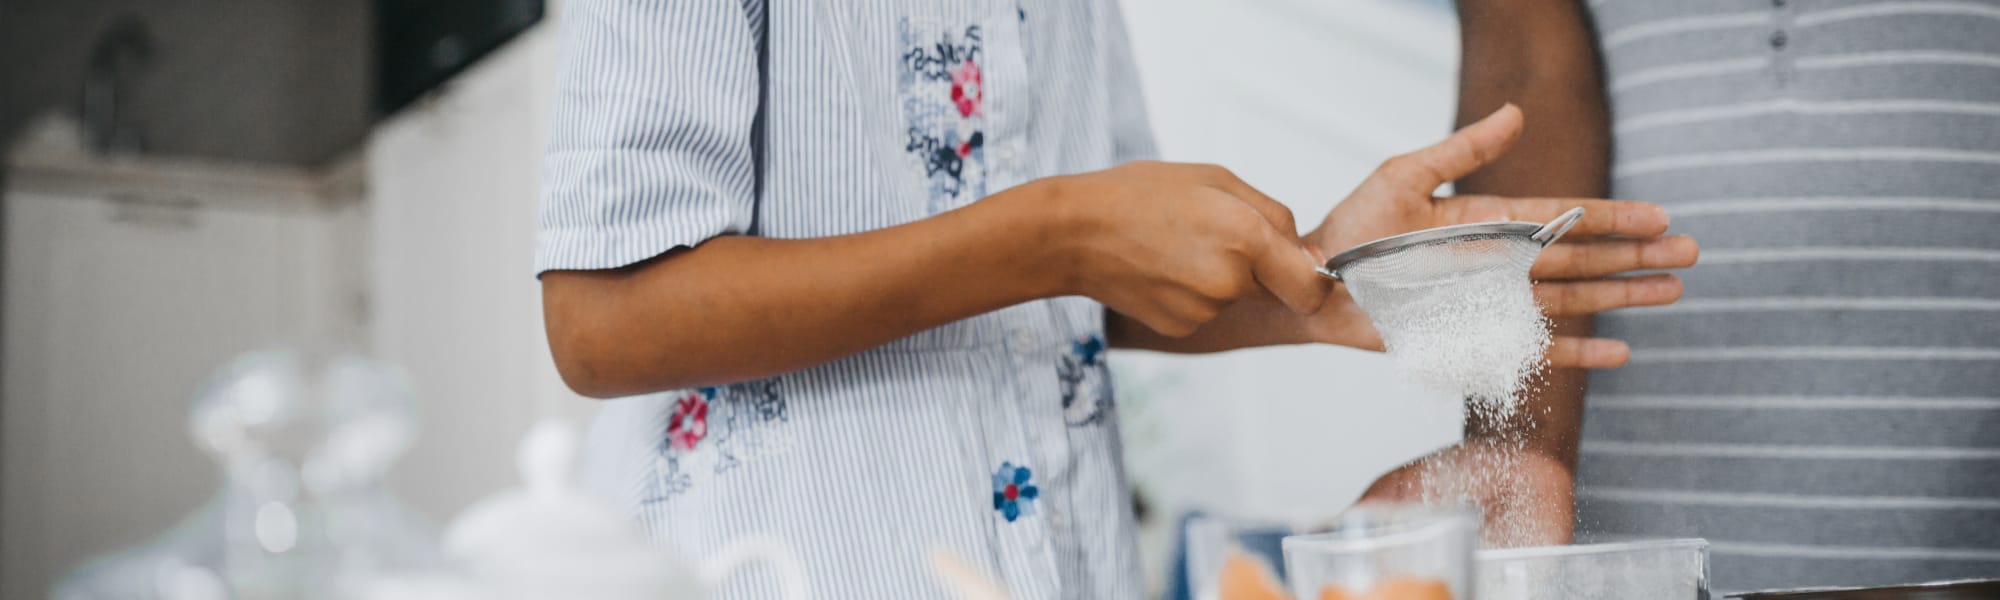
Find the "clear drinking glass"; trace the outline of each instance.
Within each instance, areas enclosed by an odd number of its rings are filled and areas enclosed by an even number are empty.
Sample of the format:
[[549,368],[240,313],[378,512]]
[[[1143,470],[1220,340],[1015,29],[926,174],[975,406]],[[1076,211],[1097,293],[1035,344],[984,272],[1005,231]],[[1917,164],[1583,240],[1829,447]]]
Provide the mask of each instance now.
[[1473,558],[1478,542],[1479,515],[1471,508],[1441,508],[1379,505],[1355,508],[1343,514],[1338,523],[1328,532],[1287,537],[1281,542],[1288,581],[1295,598],[1365,598],[1377,600],[1463,600],[1471,597]]

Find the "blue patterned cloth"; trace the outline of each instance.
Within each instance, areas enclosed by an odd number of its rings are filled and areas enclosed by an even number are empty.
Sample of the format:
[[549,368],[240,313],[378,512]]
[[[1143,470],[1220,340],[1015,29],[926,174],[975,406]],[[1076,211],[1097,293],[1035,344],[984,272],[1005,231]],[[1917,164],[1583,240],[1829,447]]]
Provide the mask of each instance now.
[[[806,239],[871,230],[926,218],[1036,178],[1100,169],[1154,153],[1117,3],[1109,0],[947,1],[574,0],[565,4],[554,123],[546,160],[537,267],[540,271],[619,268],[724,234]],[[798,548],[820,598],[946,597],[928,566],[933,548],[946,548],[1004,581],[1018,598],[1135,598],[1144,593],[1103,348],[1102,306],[1084,298],[1058,298],[1021,304],[920,333],[850,358],[767,379],[611,401],[592,430],[587,462],[595,483],[629,505],[651,535],[696,558],[750,534],[774,536]],[[771,598],[778,594],[774,577],[754,571],[726,582],[721,598]]]

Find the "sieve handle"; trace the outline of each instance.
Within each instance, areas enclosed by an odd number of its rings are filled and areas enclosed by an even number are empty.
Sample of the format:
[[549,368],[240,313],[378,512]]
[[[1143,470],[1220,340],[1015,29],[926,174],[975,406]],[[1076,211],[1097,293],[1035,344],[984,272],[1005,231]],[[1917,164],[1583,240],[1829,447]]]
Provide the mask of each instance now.
[[1576,207],[1565,212],[1530,234],[1530,238],[1540,243],[1545,247],[1558,239],[1578,223],[1585,212],[1583,207]]
[[1342,281],[1341,277],[1338,272],[1327,266],[1320,266],[1315,269],[1317,273],[1323,276],[1336,281]]

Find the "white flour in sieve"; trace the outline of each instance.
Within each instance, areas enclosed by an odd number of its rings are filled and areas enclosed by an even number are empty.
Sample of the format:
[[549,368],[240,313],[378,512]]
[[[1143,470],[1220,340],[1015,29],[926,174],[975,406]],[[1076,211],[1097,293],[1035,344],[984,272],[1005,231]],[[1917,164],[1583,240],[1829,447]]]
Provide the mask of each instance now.
[[1381,257],[1363,259],[1341,270],[1350,293],[1367,312],[1383,337],[1387,353],[1406,371],[1425,385],[1464,397],[1476,407],[1488,408],[1503,419],[1511,414],[1524,387],[1540,367],[1550,340],[1549,322],[1536,304],[1528,271],[1541,246],[1537,241],[1522,239],[1490,239],[1414,248]]

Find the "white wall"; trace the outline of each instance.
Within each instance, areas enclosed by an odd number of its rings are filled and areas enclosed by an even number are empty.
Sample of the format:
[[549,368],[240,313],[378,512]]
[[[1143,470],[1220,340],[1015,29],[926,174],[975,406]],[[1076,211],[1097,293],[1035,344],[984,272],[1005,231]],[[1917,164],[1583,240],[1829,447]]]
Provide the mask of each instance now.
[[[1424,145],[1450,132],[1458,36],[1452,15],[1438,6],[1401,0],[1264,0],[1250,3],[1207,0],[1126,0],[1126,10],[1154,124],[1165,159],[1220,163],[1292,208],[1303,228],[1312,226],[1383,158]],[[1135,478],[1170,514],[1191,506],[1252,518],[1288,520],[1324,518],[1345,507],[1382,471],[1458,438],[1459,403],[1403,382],[1381,355],[1331,347],[1291,347],[1238,352],[1215,357],[1165,357],[1130,352],[1115,359],[1123,374],[1122,402],[1132,409],[1129,439]]]
[[422,436],[392,481],[400,495],[433,516],[444,518],[478,498],[516,482],[513,455],[520,434],[538,418],[556,416],[584,425],[596,405],[566,391],[554,369],[544,337],[538,282],[533,273],[534,236],[541,161],[553,88],[554,42],[552,24],[544,22],[460,77],[440,97],[413,107],[379,128],[368,146],[372,248],[372,338],[378,355],[409,370],[423,418]]

